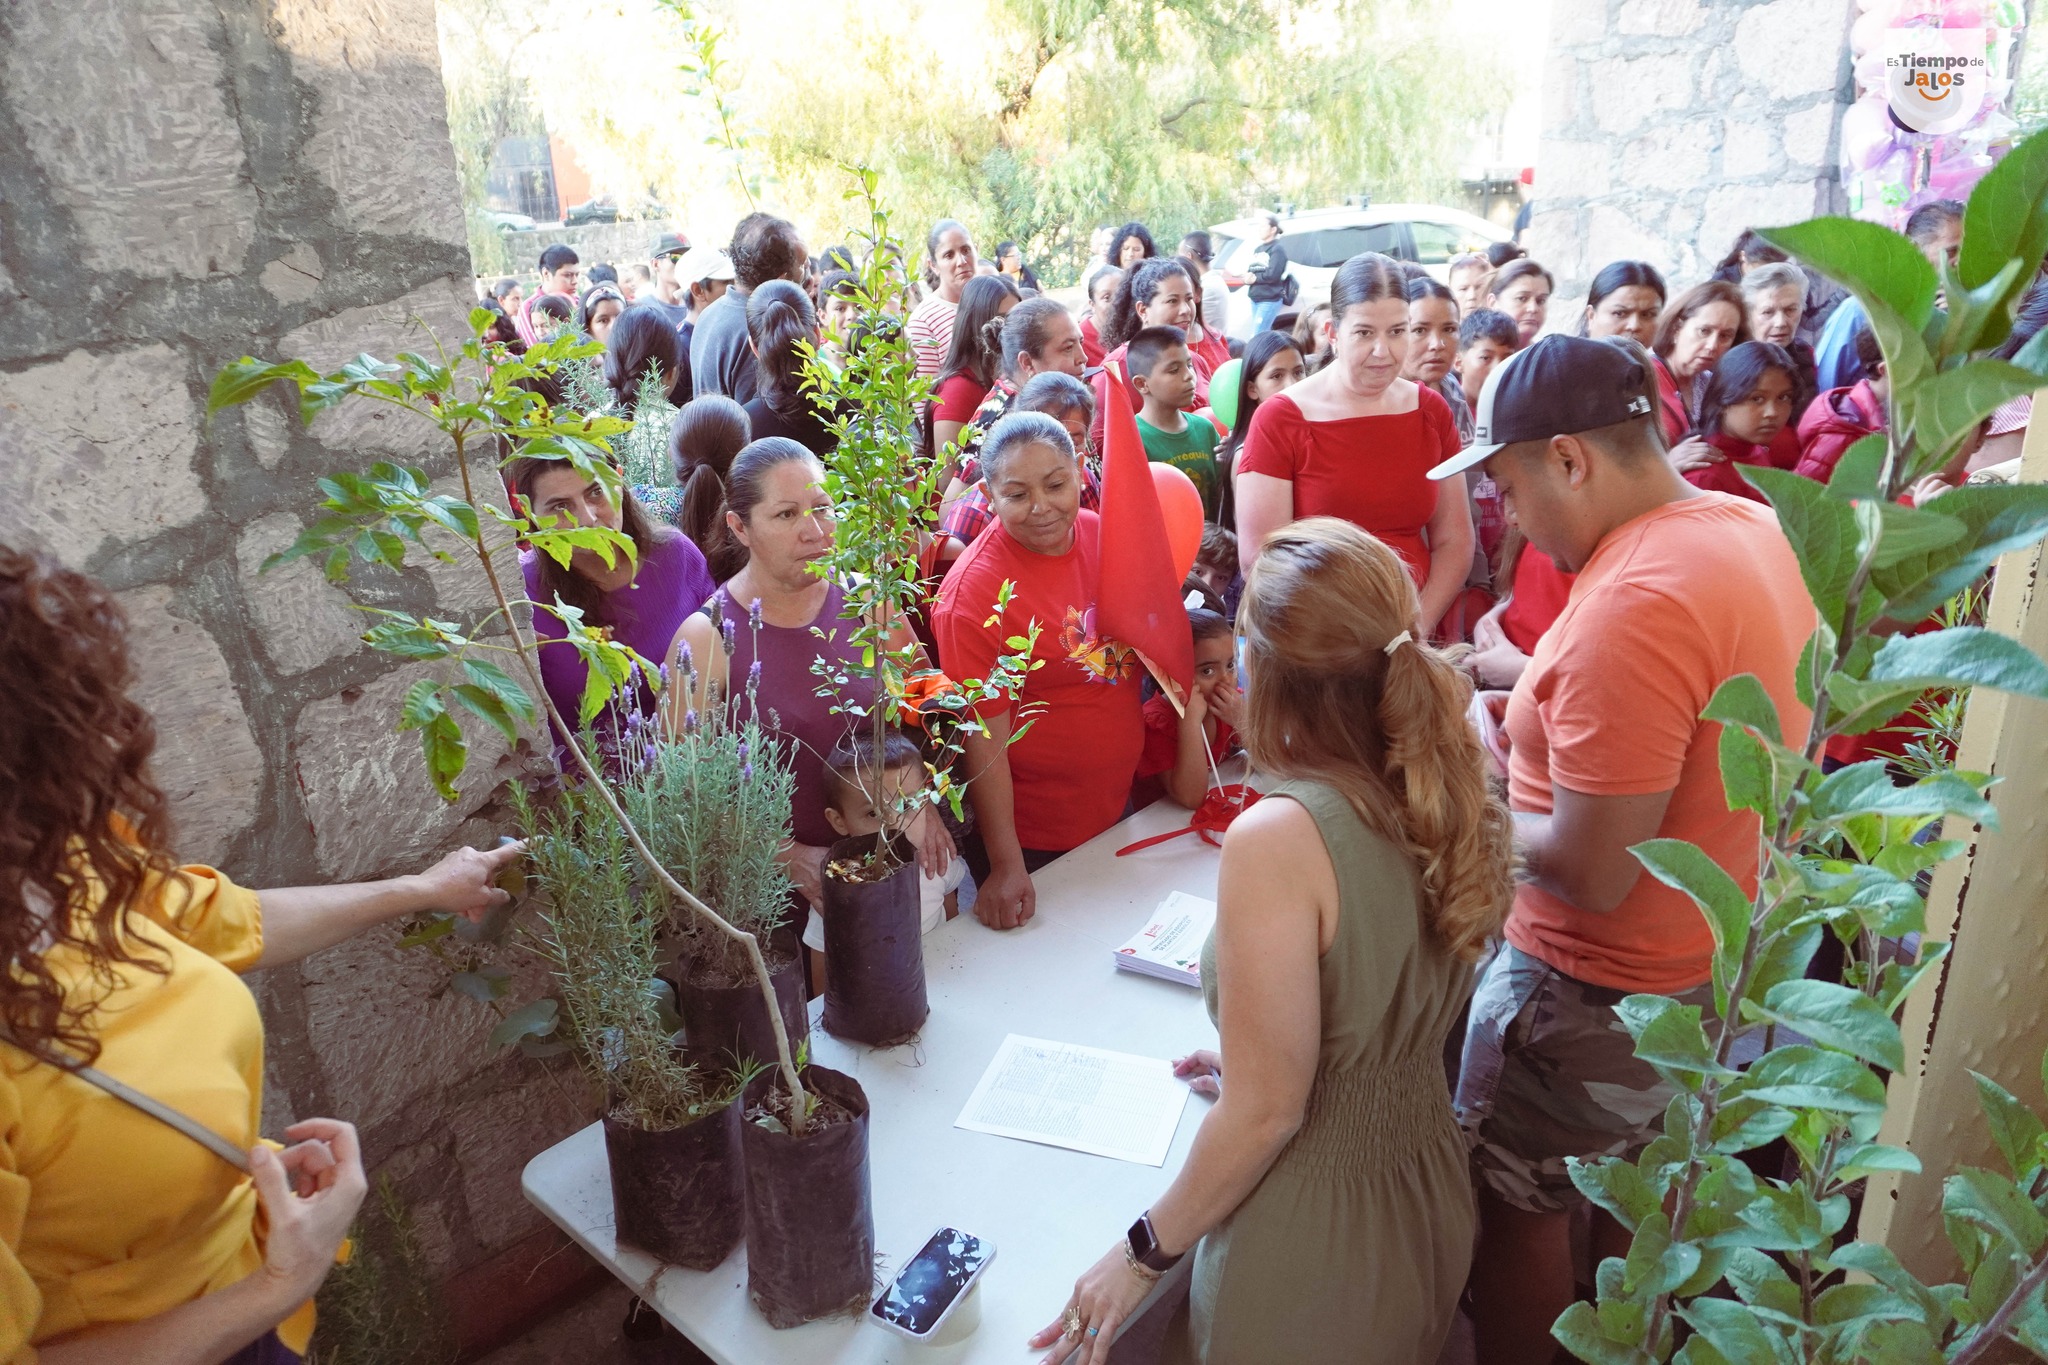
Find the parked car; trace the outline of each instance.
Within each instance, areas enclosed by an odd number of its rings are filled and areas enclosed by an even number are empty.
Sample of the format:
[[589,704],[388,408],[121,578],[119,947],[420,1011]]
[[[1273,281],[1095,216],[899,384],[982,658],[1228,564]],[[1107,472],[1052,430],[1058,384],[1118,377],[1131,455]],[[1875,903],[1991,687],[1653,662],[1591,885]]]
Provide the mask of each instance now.
[[564,212],[563,223],[567,226],[617,222],[620,216],[617,204],[608,198],[600,197],[570,207]]
[[[1290,260],[1288,272],[1298,283],[1297,311],[1327,302],[1336,269],[1353,256],[1370,250],[1423,265],[1433,277],[1447,282],[1449,262],[1458,255],[1511,239],[1512,233],[1467,211],[1434,205],[1390,204],[1362,208],[1336,206],[1282,216],[1280,243]],[[1232,282],[1226,332],[1244,340],[1250,336],[1252,309],[1247,290],[1249,265],[1267,227],[1261,214],[1212,226],[1213,266]]]
[[524,232],[536,230],[536,220],[525,214],[507,211],[489,211],[488,217],[494,227],[501,232]]

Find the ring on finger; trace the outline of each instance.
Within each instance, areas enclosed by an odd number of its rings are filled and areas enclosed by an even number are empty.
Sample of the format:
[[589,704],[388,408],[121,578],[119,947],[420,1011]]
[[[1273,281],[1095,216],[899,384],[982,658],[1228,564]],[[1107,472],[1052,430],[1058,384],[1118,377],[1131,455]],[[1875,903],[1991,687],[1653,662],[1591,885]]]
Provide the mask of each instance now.
[[1081,1315],[1077,1306],[1069,1308],[1063,1318],[1064,1334],[1068,1336],[1076,1336],[1081,1335],[1083,1323]]

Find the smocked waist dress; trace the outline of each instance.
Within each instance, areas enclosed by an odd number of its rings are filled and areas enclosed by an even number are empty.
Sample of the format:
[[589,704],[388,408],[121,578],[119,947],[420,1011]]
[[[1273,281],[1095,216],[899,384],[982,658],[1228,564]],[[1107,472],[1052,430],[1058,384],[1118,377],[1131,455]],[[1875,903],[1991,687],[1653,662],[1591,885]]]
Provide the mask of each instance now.
[[[1265,1365],[1285,1361],[1431,1365],[1442,1350],[1467,1276],[1476,1231],[1466,1152],[1452,1113],[1442,1060],[1443,1041],[1472,986],[1471,968],[1438,948],[1421,921],[1419,881],[1408,857],[1366,827],[1341,793],[1318,782],[1281,783],[1270,795],[1300,802],[1314,816],[1336,871],[1340,900],[1339,928],[1319,967],[1322,1031],[1318,1068],[1301,1127],[1248,1198],[1196,1247],[1187,1331],[1169,1335],[1174,1354],[1210,1365]],[[1212,1019],[1218,1015],[1213,940],[1203,953],[1204,993]]]

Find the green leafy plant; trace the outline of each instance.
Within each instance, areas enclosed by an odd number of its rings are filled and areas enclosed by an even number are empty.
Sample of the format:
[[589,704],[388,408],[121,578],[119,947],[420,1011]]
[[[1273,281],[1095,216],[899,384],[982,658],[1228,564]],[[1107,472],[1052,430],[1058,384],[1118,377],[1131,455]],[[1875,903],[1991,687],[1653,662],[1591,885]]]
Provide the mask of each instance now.
[[[1969,698],[1968,687],[1931,691],[1914,710],[1908,723],[1893,729],[1910,735],[1897,762],[1899,769],[1917,780],[1953,768]],[[1941,608],[1936,618],[1943,628],[1982,624],[1988,603],[1989,577],[1965,589]]]
[[437,1290],[438,1278],[421,1243],[413,1215],[388,1178],[379,1177],[373,1201],[366,1205],[351,1233],[353,1254],[331,1271],[316,1297],[319,1326],[306,1365],[451,1365],[459,1356],[448,1330],[448,1314]]
[[549,965],[561,1000],[542,999],[508,1013],[491,1037],[500,1046],[527,1036],[560,1035],[604,1093],[613,1118],[648,1131],[670,1131],[732,1096],[731,1084],[714,1085],[679,1053],[675,1042],[682,1029],[669,983],[658,979],[660,932],[669,920],[664,898],[650,879],[641,878],[623,828],[587,785],[565,787],[550,808],[538,808],[522,789],[514,798],[535,877],[548,905],[529,941]]
[[[1645,1362],[1979,1362],[2010,1340],[2048,1354],[2048,1157],[2039,1120],[2008,1093],[1980,1076],[1984,1109],[2008,1169],[1956,1171],[1946,1181],[1943,1212],[1966,1282],[1925,1286],[1883,1248],[1843,1238],[1857,1183],[1875,1172],[1919,1170],[1913,1154],[1875,1142],[1886,1101],[1883,1073],[1906,1064],[1896,1015],[1906,994],[1939,966],[1948,945],[1923,943],[1915,961],[1883,948],[1924,930],[1921,873],[1964,850],[1963,842],[1929,837],[1944,819],[1996,830],[1985,776],[1940,769],[1899,786],[1881,760],[1821,772],[1826,740],[1876,730],[1928,694],[1983,687],[2048,699],[2048,667],[2016,641],[1974,625],[1904,634],[1982,577],[1999,556],[2035,546],[2048,532],[2048,487],[1962,487],[1916,509],[1899,503],[1908,487],[1948,462],[1983,418],[2048,375],[2048,331],[2006,361],[1981,354],[2003,341],[2048,244],[2048,138],[2032,137],[1987,174],[1968,202],[1961,257],[1937,271],[1906,238],[1874,224],[1826,217],[1762,235],[1852,289],[1867,310],[1890,375],[1890,430],[1852,446],[1826,487],[1780,470],[1747,471],[1771,502],[1796,553],[1820,621],[1797,667],[1796,687],[1812,718],[1792,735],[1755,676],[1728,679],[1702,715],[1722,725],[1718,755],[1729,808],[1759,814],[1758,884],[1752,896],[1693,844],[1657,839],[1634,849],[1649,873],[1693,899],[1713,929],[1715,1019],[1663,996],[1631,995],[1617,1009],[1641,1057],[1677,1088],[1660,1135],[1638,1159],[1574,1162],[1574,1184],[1634,1233],[1629,1256],[1599,1265],[1596,1304],[1574,1304],[1553,1332],[1580,1359],[1605,1365]],[[1782,1136],[1798,1162],[1791,1179],[1758,1178],[1740,1156]],[[1805,979],[1808,963],[1827,932],[1851,949],[1844,983]],[[1798,1034],[1740,1071],[1732,1061],[1738,1031],[1759,1026]]]
[[[364,639],[378,650],[435,668],[406,692],[399,728],[419,730],[428,771],[444,798],[453,800],[469,753],[450,705],[469,710],[513,738],[545,712],[591,799],[618,825],[641,868],[698,925],[727,938],[747,959],[767,1007],[783,1079],[802,1114],[804,1092],[777,1005],[773,982],[755,936],[731,924],[680,882],[654,855],[578,735],[631,679],[659,677],[658,666],[584,623],[581,612],[563,602],[535,603],[500,573],[499,558],[520,541],[566,565],[579,548],[610,564],[635,553],[631,538],[617,531],[535,519],[528,508],[504,506],[497,465],[516,455],[562,461],[616,495],[621,482],[609,440],[629,429],[625,420],[552,407],[530,387],[597,353],[593,343],[560,334],[516,357],[482,340],[495,315],[478,308],[468,315],[470,335],[452,354],[436,340],[433,357],[408,351],[388,361],[365,355],[324,376],[302,360],[270,362],[244,356],[218,373],[209,393],[208,416],[255,399],[280,382],[296,390],[303,423],[343,403],[377,404],[401,411],[438,429],[450,444],[461,495],[435,493],[424,470],[380,463],[363,473],[338,473],[320,480],[321,513],[289,548],[266,562],[266,568],[300,558],[317,558],[333,581],[345,581],[354,562],[402,570],[413,549],[450,562],[459,554],[475,566],[496,605],[478,621],[456,622],[386,611]],[[532,611],[551,611],[565,627],[564,647],[576,649],[590,675],[574,722],[560,713],[541,681],[536,645],[524,616]],[[518,670],[516,679],[494,660],[501,658]]]
[[[832,413],[837,446],[825,456],[825,490],[832,501],[836,527],[832,549],[818,564],[818,571],[845,585],[845,614],[876,700],[871,706],[843,699],[848,675],[825,661],[819,661],[820,692],[863,729],[873,759],[861,766],[864,783],[872,774],[877,790],[868,793],[889,830],[900,831],[924,804],[945,801],[959,815],[966,785],[953,771],[964,734],[986,732],[972,710],[979,702],[1015,696],[1030,669],[1039,625],[1005,641],[1006,650],[985,679],[949,679],[925,705],[930,783],[898,799],[880,790],[886,730],[920,683],[937,679],[920,667],[915,642],[894,649],[889,638],[913,619],[930,595],[920,564],[926,538],[935,528],[944,461],[916,439],[920,406],[930,399],[931,384],[920,376],[899,319],[908,308],[904,284],[889,267],[904,257],[879,198],[878,175],[868,168],[848,167],[853,183],[847,197],[860,205],[866,223],[851,234],[866,256],[854,297],[859,320],[842,358],[808,346],[803,363],[804,387],[821,410]],[[869,867],[879,875],[899,865],[891,841],[882,840]],[[1011,599],[1011,583],[1001,585],[990,624],[1001,618]]]
[[721,31],[699,18],[689,0],[656,0],[656,4],[680,24],[689,53],[680,68],[688,94],[708,105],[715,124],[715,131],[704,138],[706,145],[720,151],[750,210],[758,209],[759,179],[747,169],[746,141],[739,109],[734,102],[733,78],[720,53]]

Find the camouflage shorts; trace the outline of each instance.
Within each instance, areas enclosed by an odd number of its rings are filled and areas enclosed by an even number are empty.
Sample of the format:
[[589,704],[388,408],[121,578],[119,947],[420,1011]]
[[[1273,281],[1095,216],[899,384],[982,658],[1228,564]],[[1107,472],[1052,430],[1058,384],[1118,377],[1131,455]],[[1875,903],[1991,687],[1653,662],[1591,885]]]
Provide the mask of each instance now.
[[[1584,983],[1505,943],[1482,970],[1472,1002],[1455,1105],[1479,1181],[1495,1198],[1531,1212],[1563,1212],[1582,1201],[1565,1168],[1568,1156],[1637,1155],[1661,1130],[1662,1116],[1675,1091],[1633,1054],[1633,1043],[1613,1009],[1630,992]],[[1703,1006],[1703,1017],[1713,1014],[1711,985],[1675,996],[1683,1004]]]

